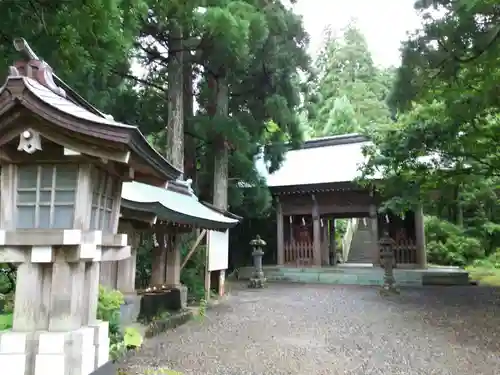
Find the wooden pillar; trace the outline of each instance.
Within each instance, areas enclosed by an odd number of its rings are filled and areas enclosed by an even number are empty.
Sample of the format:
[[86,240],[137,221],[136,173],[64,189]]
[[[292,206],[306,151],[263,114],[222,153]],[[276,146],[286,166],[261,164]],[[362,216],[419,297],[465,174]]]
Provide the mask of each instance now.
[[284,230],[283,215],[281,203],[278,196],[276,199],[276,210],[277,232],[277,265],[283,266],[285,261],[284,252]]
[[314,195],[312,196],[313,202],[312,218],[313,220],[313,264],[316,266],[321,266],[321,234],[319,210],[317,201]]
[[376,206],[372,204],[370,207],[370,230],[372,238],[372,262],[374,266],[380,265],[380,250],[378,242],[379,241],[378,230],[378,217],[377,210]]
[[328,223],[328,219],[320,219],[321,229],[321,237],[322,259],[322,265],[327,266],[331,265],[330,264],[330,253],[329,238]]
[[131,257],[117,262],[117,289],[124,294],[131,294],[135,293],[135,286],[137,251],[140,241],[140,237],[130,223],[123,223],[123,226],[118,230],[121,232],[126,232],[128,237],[128,244],[131,248]]
[[334,265],[334,267],[337,263],[336,239],[335,220],[333,217],[331,220],[330,218],[330,232],[329,230],[330,252],[334,254],[333,255],[330,259],[331,259],[330,265]]
[[417,262],[418,266],[423,269],[427,268],[427,261],[426,250],[425,235],[424,218],[423,209],[420,203],[415,210],[415,236],[416,240]]

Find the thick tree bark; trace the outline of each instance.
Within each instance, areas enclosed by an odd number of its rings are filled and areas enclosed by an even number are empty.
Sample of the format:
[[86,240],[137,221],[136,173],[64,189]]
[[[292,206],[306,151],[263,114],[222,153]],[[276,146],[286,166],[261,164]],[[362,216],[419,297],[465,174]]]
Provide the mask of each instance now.
[[167,141],[166,158],[175,167],[182,171],[184,167],[184,129],[183,125],[184,121],[183,87],[183,63],[182,40],[182,30],[173,22],[169,31],[169,47],[173,52],[169,55],[168,70],[168,122],[166,131]]
[[[183,99],[184,111],[184,126],[191,134],[193,131],[193,127],[191,122],[189,121],[194,114],[193,111],[193,89],[192,68],[192,64],[190,61],[190,53],[185,50],[183,58],[183,75],[184,95]],[[196,159],[197,159],[195,138],[188,136],[184,138],[184,174],[186,179],[193,179],[193,187],[195,187],[197,179]]]
[[[227,209],[228,201],[228,151],[225,138],[220,138],[215,142],[214,163],[213,203],[217,207],[223,209]],[[228,117],[229,97],[229,91],[226,79],[220,78],[217,81],[216,104],[216,114],[222,118]]]
[[[228,151],[226,141],[223,137],[219,137],[214,144],[214,169],[213,192],[213,204],[217,207],[223,209],[227,209],[228,203]],[[215,98],[215,114],[221,118],[227,118],[229,115],[229,90],[226,79],[219,77],[215,81],[215,90],[214,94]],[[223,281],[225,278],[225,270],[221,270],[212,275],[211,286],[221,296],[224,292],[224,286]]]
[[[165,157],[172,165],[182,171],[184,167],[184,127],[183,82],[183,64],[182,41],[182,31],[177,24],[171,23],[169,33],[169,49],[174,52],[169,54],[168,69],[168,123],[166,129],[166,144]],[[171,246],[171,243],[165,235],[161,238],[157,237],[158,243],[163,243],[163,249],[162,246],[153,248],[153,267],[151,279],[151,285],[165,284],[166,280],[167,258],[167,246]]]

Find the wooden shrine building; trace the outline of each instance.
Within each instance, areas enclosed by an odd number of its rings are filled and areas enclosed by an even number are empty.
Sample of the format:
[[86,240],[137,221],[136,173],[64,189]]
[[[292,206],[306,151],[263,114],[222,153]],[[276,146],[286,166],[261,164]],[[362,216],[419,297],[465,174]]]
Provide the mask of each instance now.
[[[98,374],[116,373],[109,357],[108,323],[97,319],[99,281],[109,276],[109,265],[118,265],[121,284],[128,288],[136,271],[124,262],[135,262],[130,250],[136,246],[134,226],[124,225],[140,222],[154,223],[157,218],[164,221],[165,228],[178,233],[182,226],[224,230],[237,224],[239,219],[199,202],[187,183],[179,180],[181,171],[167,161],[150,145],[137,127],[117,122],[88,103],[55,75],[49,65],[38,58],[22,38],[13,42],[20,55],[20,60],[10,67],[4,84],[0,88],[0,262],[16,263],[17,267],[13,329],[0,332],[0,368],[9,368],[11,374],[41,375]],[[179,279],[180,258],[178,249],[173,248],[168,250],[172,258],[171,269],[166,270],[174,287],[181,287]]]
[[379,264],[380,255],[378,245],[378,241],[385,226],[399,249],[396,255],[398,266],[412,268],[426,268],[426,262],[422,209],[407,213],[403,218],[396,215],[379,215],[377,210],[380,198],[369,189],[363,188],[354,182],[360,174],[359,167],[364,162],[363,147],[369,143],[366,137],[356,134],[349,134],[306,141],[301,148],[287,152],[282,167],[272,174],[268,174],[261,158],[257,163],[257,168],[266,179],[276,203],[277,227],[277,265],[298,266],[327,266],[336,264],[339,260],[336,248],[334,220],[341,218],[360,218],[365,228],[371,234],[364,247],[365,259],[374,265]]

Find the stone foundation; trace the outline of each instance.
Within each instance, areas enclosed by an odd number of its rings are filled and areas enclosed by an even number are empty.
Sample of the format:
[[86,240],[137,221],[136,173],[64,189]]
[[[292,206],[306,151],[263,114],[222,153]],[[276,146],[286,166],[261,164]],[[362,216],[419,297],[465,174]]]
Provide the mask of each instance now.
[[9,368],[9,375],[65,375],[74,372],[85,375],[91,374],[95,369],[100,367],[109,361],[108,322],[96,322],[95,324],[72,331],[60,332],[37,331],[32,333],[5,331],[0,333],[0,368]]

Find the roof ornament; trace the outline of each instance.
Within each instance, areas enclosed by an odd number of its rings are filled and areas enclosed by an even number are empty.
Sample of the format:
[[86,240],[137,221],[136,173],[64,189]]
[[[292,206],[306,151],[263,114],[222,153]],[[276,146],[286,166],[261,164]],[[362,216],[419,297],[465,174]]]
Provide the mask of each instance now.
[[194,194],[194,190],[192,188],[192,184],[193,180],[192,179],[182,180],[178,179],[177,181],[176,179],[176,183],[180,185],[185,187],[189,192],[190,194]]
[[62,97],[66,97],[66,93],[64,89],[60,88],[54,81],[52,68],[44,61],[39,58],[31,48],[24,38],[15,38],[13,42],[15,50],[23,54],[25,61],[16,62],[15,68],[20,74],[33,79],[37,81],[41,84]]
[[32,154],[38,150],[42,150],[41,143],[41,138],[39,133],[30,128],[25,130],[19,135],[20,139],[19,140],[19,144],[17,150],[19,151],[23,151],[29,154]]
[[18,69],[14,66],[10,66],[9,68],[9,72],[8,76],[11,77],[19,77],[20,75],[20,73]]

